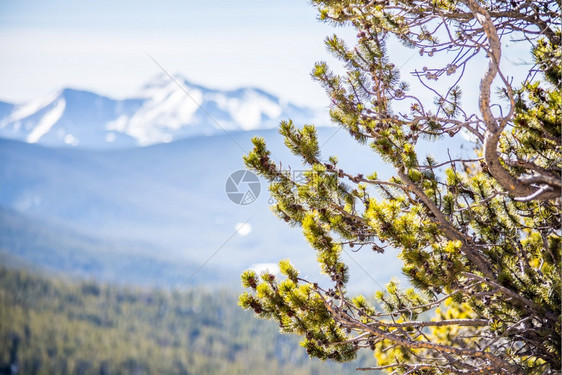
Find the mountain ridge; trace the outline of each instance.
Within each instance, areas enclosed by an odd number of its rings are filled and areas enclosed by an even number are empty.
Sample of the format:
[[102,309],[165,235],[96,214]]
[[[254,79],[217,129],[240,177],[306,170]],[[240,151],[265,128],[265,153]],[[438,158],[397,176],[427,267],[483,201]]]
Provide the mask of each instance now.
[[194,83],[178,75],[171,77],[159,75],[142,86],[138,92],[125,98],[117,99],[78,88],[66,87],[46,97],[21,104],[0,102],[0,137],[45,145],[51,147],[71,147],[89,149],[119,149],[165,143],[200,135],[212,135],[225,131],[272,129],[282,120],[290,118],[299,123],[327,124],[316,110],[295,105],[261,89],[253,87],[244,87],[228,90],[213,89]]

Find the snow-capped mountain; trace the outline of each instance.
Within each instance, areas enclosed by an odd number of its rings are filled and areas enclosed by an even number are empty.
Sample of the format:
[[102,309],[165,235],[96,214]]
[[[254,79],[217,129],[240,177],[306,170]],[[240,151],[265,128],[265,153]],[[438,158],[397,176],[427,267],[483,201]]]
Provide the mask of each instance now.
[[169,77],[162,75],[147,83],[134,97],[118,100],[86,91],[66,88],[52,96],[20,105],[0,102],[0,137],[41,144],[53,147],[75,147],[95,149],[114,149],[163,143],[199,135],[210,135],[227,131],[251,130],[275,128],[281,120],[290,118],[301,124],[314,122],[319,125],[316,111],[284,102],[275,96],[255,88],[243,88],[227,91],[211,89],[192,83],[180,76]]

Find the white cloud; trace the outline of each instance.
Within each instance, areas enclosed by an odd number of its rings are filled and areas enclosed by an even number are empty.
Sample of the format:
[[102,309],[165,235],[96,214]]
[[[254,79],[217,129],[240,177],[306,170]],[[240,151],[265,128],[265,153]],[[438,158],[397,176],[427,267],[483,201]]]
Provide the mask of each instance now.
[[239,235],[244,236],[245,236],[251,233],[252,229],[252,226],[248,223],[238,223],[235,225],[235,229]]
[[275,263],[258,263],[260,264],[256,264],[252,265],[250,269],[254,270],[257,274],[268,273],[275,274],[279,274],[280,271],[279,266]]

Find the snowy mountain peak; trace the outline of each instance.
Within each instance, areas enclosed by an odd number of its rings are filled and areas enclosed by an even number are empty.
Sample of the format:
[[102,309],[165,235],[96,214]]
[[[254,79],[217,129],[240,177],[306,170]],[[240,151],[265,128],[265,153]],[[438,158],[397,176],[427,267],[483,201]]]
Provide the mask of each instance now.
[[264,129],[276,127],[281,120],[289,118],[301,123],[315,122],[317,116],[315,111],[284,102],[273,95],[256,88],[243,88],[232,90],[216,90],[192,83],[180,75],[169,76],[162,74],[147,82],[132,98],[118,100],[82,90],[66,88],[51,96],[21,105],[0,102],[0,137],[15,139],[57,147],[79,147],[95,149],[118,148],[151,145],[199,135],[211,135],[225,130],[230,131]]

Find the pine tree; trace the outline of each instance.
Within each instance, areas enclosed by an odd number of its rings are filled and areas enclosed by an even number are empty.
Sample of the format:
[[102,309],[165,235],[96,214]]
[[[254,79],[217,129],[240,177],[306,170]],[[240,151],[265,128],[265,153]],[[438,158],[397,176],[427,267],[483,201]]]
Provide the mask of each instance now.
[[[492,374],[559,373],[561,367],[560,200],[561,190],[560,1],[466,0],[313,0],[321,20],[357,29],[357,43],[349,48],[337,35],[325,40],[330,51],[345,63],[345,74],[337,75],[324,63],[316,63],[312,76],[323,85],[331,101],[330,117],[362,145],[367,145],[395,170],[395,176],[387,180],[379,179],[375,170],[355,175],[339,168],[336,157],[322,158],[315,127],[308,125],[298,129],[290,120],[279,125],[287,147],[307,165],[306,181],[296,181],[273,161],[263,139],[253,138],[254,148],[245,158],[246,165],[268,180],[275,213],[290,225],[299,226],[316,254],[321,269],[333,282],[329,288],[303,278],[287,259],[280,262],[282,277],[246,271],[241,280],[247,291],[240,296],[240,304],[260,317],[277,321],[282,331],[302,336],[302,345],[310,356],[338,361],[351,361],[362,347],[373,351],[377,363],[361,370],[385,370],[407,374]],[[374,258],[383,251],[396,251],[403,263],[403,272],[412,286],[404,289],[394,280],[375,293],[375,303],[362,296],[352,296],[346,289],[350,273],[340,254],[347,247],[372,249]],[[399,41],[433,64],[412,73],[433,95],[411,93],[387,51],[387,44]],[[464,133],[476,138],[475,154],[469,159],[435,159],[415,151],[419,142],[443,142],[445,137],[461,137]],[[502,68],[502,46],[515,40],[528,44],[535,64],[527,77],[516,82]],[[457,83],[466,68],[485,55],[488,67],[480,81],[477,114],[465,109]]]

